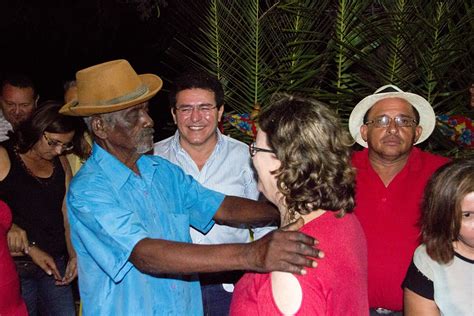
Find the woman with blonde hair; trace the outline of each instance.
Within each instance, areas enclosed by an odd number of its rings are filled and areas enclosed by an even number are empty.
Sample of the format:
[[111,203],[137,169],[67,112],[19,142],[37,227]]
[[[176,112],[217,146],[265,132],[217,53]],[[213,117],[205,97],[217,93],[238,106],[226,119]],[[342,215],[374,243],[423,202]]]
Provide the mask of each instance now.
[[279,314],[314,315],[367,315],[369,311],[367,293],[367,253],[365,237],[360,224],[351,212],[354,207],[354,179],[355,173],[350,163],[351,141],[335,114],[324,104],[312,99],[284,95],[275,97],[269,106],[259,117],[259,128],[255,143],[251,144],[250,151],[258,177],[258,187],[268,200],[277,206],[280,212],[282,226],[297,220],[305,220],[301,231],[319,240],[319,248],[324,250],[324,258],[318,262],[318,266],[306,270],[304,275],[296,275],[280,272],[274,272],[267,274],[247,273],[238,283],[234,292],[231,308],[231,315],[275,315]]

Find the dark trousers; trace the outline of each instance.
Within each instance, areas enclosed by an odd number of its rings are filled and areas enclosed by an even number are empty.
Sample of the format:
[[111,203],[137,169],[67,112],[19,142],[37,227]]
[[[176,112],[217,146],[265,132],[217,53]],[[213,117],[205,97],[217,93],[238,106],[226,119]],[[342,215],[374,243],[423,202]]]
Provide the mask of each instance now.
[[233,293],[226,291],[221,284],[202,285],[201,287],[203,303],[204,316],[225,316],[229,315],[230,306]]
[[230,306],[233,293],[225,290],[222,285],[223,283],[230,284],[235,284],[244,273],[241,271],[225,271],[227,272],[215,273],[204,273],[199,275],[201,286],[204,314],[206,316],[225,316],[229,315]]
[[[27,306],[28,312],[30,316],[42,315],[56,315],[75,316],[75,309],[71,285],[63,286],[59,286],[55,285],[54,277],[48,275],[37,265],[30,261],[15,261],[20,278],[22,296]],[[66,257],[63,256],[54,258],[57,267],[62,276],[64,274],[67,263]]]

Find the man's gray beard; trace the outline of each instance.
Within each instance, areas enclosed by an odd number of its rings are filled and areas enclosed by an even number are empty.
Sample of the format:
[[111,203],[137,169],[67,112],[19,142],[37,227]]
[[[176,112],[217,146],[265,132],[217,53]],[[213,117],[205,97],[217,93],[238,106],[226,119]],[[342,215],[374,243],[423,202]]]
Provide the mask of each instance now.
[[[141,154],[145,154],[153,149],[153,138],[154,130],[155,129],[152,128],[145,130],[137,137],[138,139],[137,145],[136,147],[137,153]],[[145,140],[150,139],[149,142]]]
[[153,149],[153,141],[152,141],[147,144],[142,143],[137,146],[137,153],[139,154],[143,154],[147,153]]

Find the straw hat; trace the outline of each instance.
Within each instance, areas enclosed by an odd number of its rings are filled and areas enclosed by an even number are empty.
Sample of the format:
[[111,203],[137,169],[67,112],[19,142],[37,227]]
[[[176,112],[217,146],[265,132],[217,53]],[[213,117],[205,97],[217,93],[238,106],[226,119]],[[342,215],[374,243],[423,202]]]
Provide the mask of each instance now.
[[360,134],[360,127],[364,124],[363,119],[367,111],[376,103],[381,100],[388,98],[400,98],[405,100],[413,106],[418,111],[420,118],[419,126],[422,126],[422,132],[416,144],[420,143],[427,139],[430,136],[434,129],[436,120],[434,112],[429,102],[424,98],[416,94],[402,91],[401,89],[393,85],[385,85],[376,90],[374,94],[368,96],[361,100],[354,108],[349,118],[349,129],[351,134],[355,141],[364,147],[369,146],[362,138]]
[[162,80],[157,76],[153,74],[146,74],[138,75],[131,66],[128,61],[122,59],[104,63],[83,69],[76,73],[77,85],[77,99],[67,103],[60,109],[60,113],[73,116],[90,116],[96,114],[107,113],[117,111],[145,102],[154,96],[162,88]]

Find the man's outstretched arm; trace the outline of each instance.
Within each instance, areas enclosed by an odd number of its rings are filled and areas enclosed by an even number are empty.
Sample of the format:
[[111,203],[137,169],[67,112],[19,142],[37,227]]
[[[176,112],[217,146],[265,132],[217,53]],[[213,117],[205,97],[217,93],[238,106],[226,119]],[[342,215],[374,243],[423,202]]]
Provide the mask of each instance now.
[[299,274],[305,274],[305,267],[316,267],[315,258],[322,257],[322,253],[314,247],[316,243],[315,239],[302,233],[294,231],[303,226],[303,219],[300,220],[284,228],[271,232],[264,237],[251,243],[243,244],[201,245],[146,238],[137,243],[133,250],[129,260],[142,272],[150,274],[188,274],[202,272],[214,272],[230,270],[249,270],[262,272],[273,271],[281,271]]
[[264,226],[271,223],[271,224],[276,225],[280,222],[280,214],[277,208],[271,202],[261,202],[239,197],[231,196],[226,196],[217,211],[213,218],[217,223],[226,225],[239,227],[244,226]]

